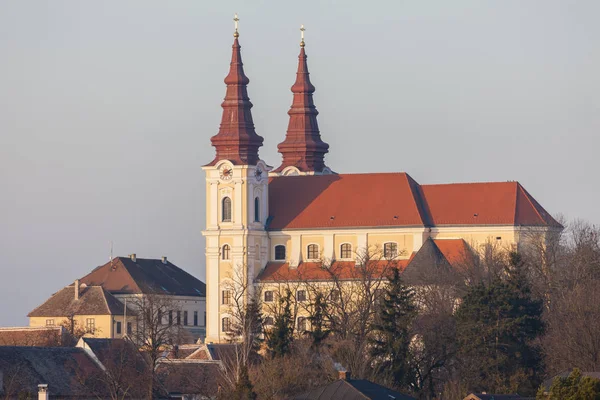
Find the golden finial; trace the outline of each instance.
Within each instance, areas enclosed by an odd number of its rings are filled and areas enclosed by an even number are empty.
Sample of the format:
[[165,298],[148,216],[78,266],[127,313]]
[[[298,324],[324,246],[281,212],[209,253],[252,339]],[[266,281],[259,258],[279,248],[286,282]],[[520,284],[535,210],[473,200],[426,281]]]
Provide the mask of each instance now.
[[303,47],[305,46],[304,37],[304,32],[305,30],[304,25],[301,25],[300,32],[301,30],[301,39],[300,46]]
[[235,29],[234,36],[235,38],[239,37],[238,28],[238,24],[239,20],[237,12],[234,16],[234,20],[233,18]]

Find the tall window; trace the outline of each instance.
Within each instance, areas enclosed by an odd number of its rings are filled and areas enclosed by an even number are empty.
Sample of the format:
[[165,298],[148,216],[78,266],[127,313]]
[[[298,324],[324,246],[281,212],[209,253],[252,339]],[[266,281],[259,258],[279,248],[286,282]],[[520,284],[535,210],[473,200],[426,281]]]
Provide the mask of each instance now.
[[230,260],[230,247],[228,244],[224,244],[222,250],[222,260]]
[[159,309],[157,312],[157,316],[158,324],[162,325],[163,323],[163,319],[162,310]]
[[267,302],[273,302],[273,291],[265,291],[264,294],[264,301]]
[[225,305],[231,304],[232,296],[231,291],[227,290],[223,290],[222,293],[222,304]]
[[183,314],[183,322],[186,327],[188,324],[188,311],[184,311]]
[[227,332],[231,331],[231,321],[229,317],[224,317],[222,320],[222,330],[223,332]]
[[384,257],[389,259],[397,257],[397,244],[395,243],[385,243],[384,246]]
[[194,311],[194,326],[198,326],[198,311]]
[[122,332],[122,323],[119,321],[117,321],[116,324],[116,334],[120,335]]
[[86,318],[86,331],[93,334],[95,331],[95,318]]
[[130,335],[132,334],[132,322],[127,322],[127,334]]
[[275,260],[285,260],[286,258],[286,249],[284,245],[278,245],[276,246],[275,247]]
[[177,311],[176,314],[176,321],[177,325],[181,325],[181,311]]
[[224,197],[222,201],[222,221],[225,222],[231,222],[232,218],[232,214],[231,199],[228,197]]
[[254,202],[254,221],[256,222],[260,222],[260,202],[258,197],[255,197]]
[[345,243],[341,245],[340,251],[340,255],[342,259],[350,259],[352,256],[352,245],[349,243]]
[[301,332],[305,332],[307,329],[306,317],[298,317],[298,331]]
[[319,246],[315,244],[312,244],[308,246],[307,257],[309,259],[318,259],[319,257]]
[[173,312],[171,309],[168,313],[168,320],[169,326],[173,325]]

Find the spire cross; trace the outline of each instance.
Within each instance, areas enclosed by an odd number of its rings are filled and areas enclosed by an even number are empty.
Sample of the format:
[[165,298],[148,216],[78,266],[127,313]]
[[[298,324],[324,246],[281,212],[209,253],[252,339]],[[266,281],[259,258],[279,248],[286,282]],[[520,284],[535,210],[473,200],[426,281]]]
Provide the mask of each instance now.
[[238,15],[236,12],[233,19],[235,28],[234,37],[238,38],[237,37],[239,36],[238,29],[238,24],[239,20]]
[[305,30],[304,25],[301,25],[300,29],[301,33],[301,44],[300,42],[301,47],[304,47],[305,46],[304,37],[304,32]]

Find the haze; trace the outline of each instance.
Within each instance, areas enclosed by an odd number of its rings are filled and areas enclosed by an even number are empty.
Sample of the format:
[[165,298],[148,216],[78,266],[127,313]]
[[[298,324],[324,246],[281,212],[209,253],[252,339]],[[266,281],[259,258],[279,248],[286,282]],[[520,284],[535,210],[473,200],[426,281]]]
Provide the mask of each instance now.
[[600,55],[600,2],[594,1],[348,1],[155,1],[5,0],[0,2],[0,249],[0,326],[27,325],[26,314],[56,291],[110,259],[110,241],[114,242],[114,256],[134,253],[143,258],[166,256],[176,264],[204,280],[204,174],[200,167],[214,158],[209,139],[218,129],[231,49],[234,11],[239,13],[242,51],[257,132],[265,138],[260,157],[276,167],[281,160],[275,146],[284,139],[297,61],[300,23],[306,26],[306,49],[323,139],[331,145],[326,163],[338,173],[405,171],[420,183],[518,180],[549,212],[600,223],[598,160],[600,124]]

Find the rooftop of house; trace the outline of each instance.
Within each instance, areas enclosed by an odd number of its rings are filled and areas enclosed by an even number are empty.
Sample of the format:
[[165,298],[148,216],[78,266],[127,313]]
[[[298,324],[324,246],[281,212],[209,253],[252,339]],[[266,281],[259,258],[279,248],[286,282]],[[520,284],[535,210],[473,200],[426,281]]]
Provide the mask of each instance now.
[[366,380],[341,379],[324,386],[320,387],[300,395],[293,397],[294,400],[377,400],[415,400],[415,398],[387,388]]
[[464,400],[531,400],[535,399],[531,397],[524,397],[517,394],[499,394],[477,393],[473,393],[466,396]]
[[73,284],[63,288],[54,294],[47,300],[28,314],[28,317],[66,317],[74,315],[124,315],[124,305],[110,293],[99,286],[90,286],[83,284],[78,285],[78,295],[76,294],[77,290],[77,286]]
[[199,394],[211,398],[217,395],[222,372],[220,364],[192,361],[179,360],[173,361],[162,362],[157,366],[156,371],[157,376],[163,386],[171,395],[178,394]]
[[204,297],[206,292],[205,283],[165,259],[146,259],[138,258],[133,255],[129,257],[117,257],[103,265],[96,268],[90,273],[81,278],[81,282],[91,285],[97,285],[114,294],[147,294],[152,293],[187,296]]
[[406,173],[367,173],[363,174],[341,174],[274,177],[270,179],[269,192],[270,220],[268,226],[269,230],[357,227],[414,227],[488,225],[562,227],[518,182],[460,183],[448,184],[420,185]]
[[63,326],[49,326],[47,327],[20,327],[0,328],[0,346],[27,346],[50,347],[68,346],[73,345],[75,340]]
[[38,393],[38,384],[47,384],[52,395],[64,398],[86,398],[90,396],[89,389],[82,384],[84,377],[103,373],[98,364],[94,362],[84,349],[72,347],[36,347],[0,346],[0,370],[3,381],[0,387],[0,393],[7,398],[16,398],[19,393],[28,393],[34,396]]

